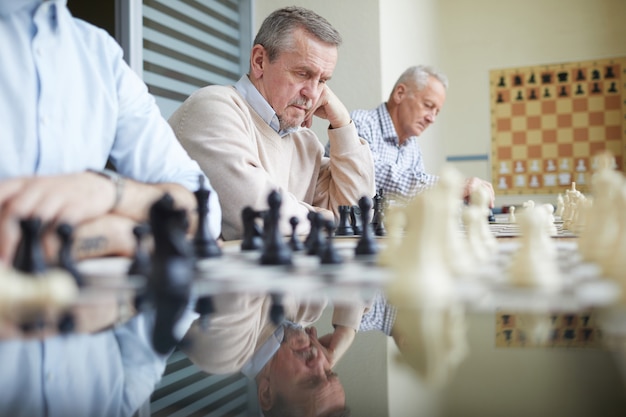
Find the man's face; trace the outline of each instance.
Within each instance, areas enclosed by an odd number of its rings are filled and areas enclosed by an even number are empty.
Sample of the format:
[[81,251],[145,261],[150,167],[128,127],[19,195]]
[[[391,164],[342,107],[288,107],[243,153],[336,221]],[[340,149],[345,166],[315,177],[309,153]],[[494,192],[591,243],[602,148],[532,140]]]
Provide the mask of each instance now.
[[396,131],[401,139],[419,135],[435,122],[437,116],[444,104],[446,96],[446,91],[443,85],[435,77],[430,77],[428,84],[424,89],[417,91],[415,87],[411,85],[405,86],[405,91],[399,100]]
[[321,42],[302,29],[296,29],[293,34],[293,46],[291,50],[280,53],[273,62],[269,62],[269,56],[261,45],[256,45],[253,49],[251,78],[254,84],[276,113],[280,121],[281,129],[293,128],[301,126],[312,107],[316,104],[324,89],[326,81],[332,76],[337,60],[337,47]]
[[318,415],[327,410],[339,409],[345,406],[345,392],[337,376],[331,370],[330,363],[326,349],[318,341],[315,328],[303,329],[286,328],[284,341],[274,357],[270,369],[270,382],[272,391],[287,401],[303,405],[304,408],[314,408],[312,415]]

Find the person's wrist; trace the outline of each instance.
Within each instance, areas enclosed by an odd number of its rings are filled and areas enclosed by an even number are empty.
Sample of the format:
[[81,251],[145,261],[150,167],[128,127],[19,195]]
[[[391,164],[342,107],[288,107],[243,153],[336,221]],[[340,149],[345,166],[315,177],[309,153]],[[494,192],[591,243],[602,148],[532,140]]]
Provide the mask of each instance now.
[[336,129],[344,127],[350,124],[353,121],[349,118],[348,117],[347,121],[337,121],[334,123],[330,123],[329,129]]
[[114,186],[115,193],[114,198],[113,204],[109,210],[109,212],[113,212],[117,209],[121,202],[124,193],[125,181],[124,177],[118,173],[112,170],[108,169],[97,170],[95,169],[88,169],[87,171],[98,175],[106,178],[111,181]]

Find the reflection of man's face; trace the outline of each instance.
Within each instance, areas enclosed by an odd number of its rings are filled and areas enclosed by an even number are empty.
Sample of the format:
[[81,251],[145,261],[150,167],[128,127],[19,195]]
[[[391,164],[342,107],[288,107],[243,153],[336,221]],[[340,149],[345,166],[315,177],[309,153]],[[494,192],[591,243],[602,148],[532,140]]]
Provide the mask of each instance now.
[[340,409],[345,406],[345,392],[336,374],[332,373],[326,349],[318,341],[315,328],[305,329],[298,329],[286,327],[284,341],[272,360],[269,370],[269,378],[270,390],[274,396],[280,397],[284,402],[301,405],[303,410],[310,410],[304,415],[320,415],[329,410]]

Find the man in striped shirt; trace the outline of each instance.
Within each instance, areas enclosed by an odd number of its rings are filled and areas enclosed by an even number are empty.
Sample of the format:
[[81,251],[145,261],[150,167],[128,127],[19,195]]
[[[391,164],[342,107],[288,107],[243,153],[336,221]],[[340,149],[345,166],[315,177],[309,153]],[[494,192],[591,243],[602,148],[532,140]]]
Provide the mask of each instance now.
[[[388,101],[371,110],[355,110],[350,114],[360,136],[368,142],[374,158],[376,190],[382,189],[386,197],[393,199],[406,200],[410,199],[422,191],[434,185],[438,180],[438,176],[426,173],[421,149],[417,140],[418,136],[434,123],[445,101],[448,84],[447,77],[429,66],[414,66],[407,69],[398,79],[389,97]],[[489,191],[492,208],[494,193],[492,184],[478,178],[470,178],[466,180],[463,198],[467,199],[472,191],[477,187],[483,186]]]

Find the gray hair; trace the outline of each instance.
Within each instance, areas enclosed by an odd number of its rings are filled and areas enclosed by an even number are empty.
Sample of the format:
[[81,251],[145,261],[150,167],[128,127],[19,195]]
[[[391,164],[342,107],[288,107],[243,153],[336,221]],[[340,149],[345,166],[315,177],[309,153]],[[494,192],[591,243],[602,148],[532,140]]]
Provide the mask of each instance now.
[[441,83],[447,91],[448,85],[448,77],[431,66],[420,65],[410,67],[403,72],[394,85],[393,89],[394,91],[399,84],[406,84],[415,85],[417,91],[424,89],[428,84],[429,78],[433,77],[441,82]]
[[261,44],[268,53],[270,62],[275,60],[281,52],[288,50],[293,47],[292,36],[294,30],[302,28],[321,41],[339,47],[342,42],[342,38],[338,31],[324,18],[312,11],[301,7],[292,6],[279,9],[270,14],[263,22],[254,40],[254,45]]

